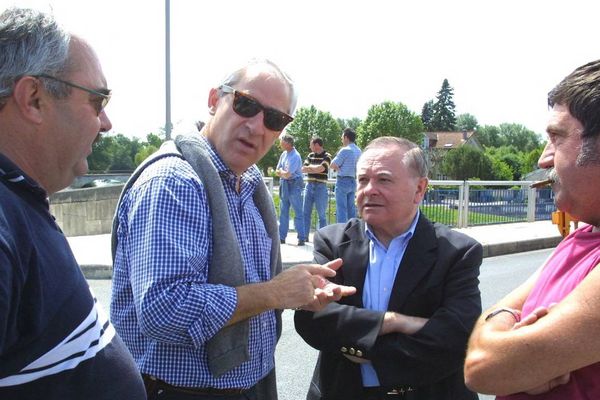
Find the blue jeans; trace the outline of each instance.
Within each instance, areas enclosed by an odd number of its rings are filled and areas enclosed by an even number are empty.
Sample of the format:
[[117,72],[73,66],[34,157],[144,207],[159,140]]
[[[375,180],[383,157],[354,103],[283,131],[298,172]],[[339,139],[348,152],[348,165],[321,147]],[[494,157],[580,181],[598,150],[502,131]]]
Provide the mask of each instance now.
[[335,188],[336,210],[336,221],[339,223],[343,223],[356,216],[355,200],[356,180],[354,177],[338,176]]
[[296,231],[297,231],[299,240],[305,240],[307,239],[301,236],[304,234],[303,222],[302,203],[303,179],[301,177],[289,180],[281,179],[279,188],[280,196],[280,210],[279,233],[281,240],[285,240],[288,232],[289,224],[289,212],[290,204],[293,208],[295,213],[294,222]]
[[310,232],[311,224],[312,209],[314,204],[316,209],[319,221],[319,228],[322,228],[327,225],[326,212],[328,201],[328,193],[327,184],[316,182],[308,182],[304,190],[303,215],[304,213],[304,231],[303,240],[307,240]]

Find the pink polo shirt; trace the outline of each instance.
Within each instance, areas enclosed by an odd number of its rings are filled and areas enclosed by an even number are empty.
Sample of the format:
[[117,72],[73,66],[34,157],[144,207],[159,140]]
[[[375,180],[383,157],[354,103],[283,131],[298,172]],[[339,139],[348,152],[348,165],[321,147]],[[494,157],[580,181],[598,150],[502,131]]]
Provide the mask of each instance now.
[[[541,272],[539,278],[524,304],[522,315],[526,316],[539,306],[547,307],[551,304],[561,302],[600,262],[600,232],[592,232],[592,226],[588,225],[575,231],[564,239],[557,247]],[[497,399],[516,400],[534,399],[539,400],[585,400],[600,399],[600,363],[596,363],[572,372],[568,384],[561,385],[546,393],[534,396],[521,393],[505,396],[498,396]],[[590,332],[591,335],[596,335],[600,332]]]

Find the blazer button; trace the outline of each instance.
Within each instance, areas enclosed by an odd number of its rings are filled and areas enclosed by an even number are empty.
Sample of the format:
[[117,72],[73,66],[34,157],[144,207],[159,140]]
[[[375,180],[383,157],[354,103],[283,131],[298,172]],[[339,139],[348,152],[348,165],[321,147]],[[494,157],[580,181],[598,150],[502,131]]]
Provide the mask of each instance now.
[[356,356],[360,357],[364,356],[363,355],[362,351],[358,350],[356,352]]
[[354,348],[350,348],[349,350],[349,354],[352,355],[356,354],[355,353],[355,349]]
[[342,353],[346,353],[347,352],[347,348],[345,347],[341,347],[341,349],[340,349]]

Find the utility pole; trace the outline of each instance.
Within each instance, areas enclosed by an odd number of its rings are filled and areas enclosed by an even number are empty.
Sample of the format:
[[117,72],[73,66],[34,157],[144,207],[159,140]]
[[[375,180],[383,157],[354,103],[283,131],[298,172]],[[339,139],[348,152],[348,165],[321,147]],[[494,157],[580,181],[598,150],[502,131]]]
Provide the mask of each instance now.
[[165,76],[166,92],[166,117],[165,126],[166,140],[170,140],[171,138],[172,123],[171,122],[171,93],[170,70],[170,0],[165,0],[165,66],[166,78]]

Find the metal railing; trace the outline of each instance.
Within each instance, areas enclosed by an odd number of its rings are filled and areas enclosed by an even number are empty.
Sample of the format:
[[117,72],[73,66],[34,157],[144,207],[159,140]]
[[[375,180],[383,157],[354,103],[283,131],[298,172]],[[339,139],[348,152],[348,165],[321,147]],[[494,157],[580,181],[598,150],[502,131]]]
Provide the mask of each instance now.
[[[433,180],[429,182],[430,187],[420,207],[422,212],[432,221],[439,222],[452,227],[462,228],[470,226],[508,223],[517,222],[529,222],[551,219],[551,213],[555,210],[553,194],[550,188],[533,189],[529,187],[532,181],[467,181]],[[335,180],[328,180],[329,201],[327,213],[327,223],[335,223],[335,198],[334,194]],[[273,178],[269,177],[264,179],[274,197],[277,211],[279,210],[278,191],[275,187]],[[316,229],[318,221],[314,208],[311,219],[311,229]]]

